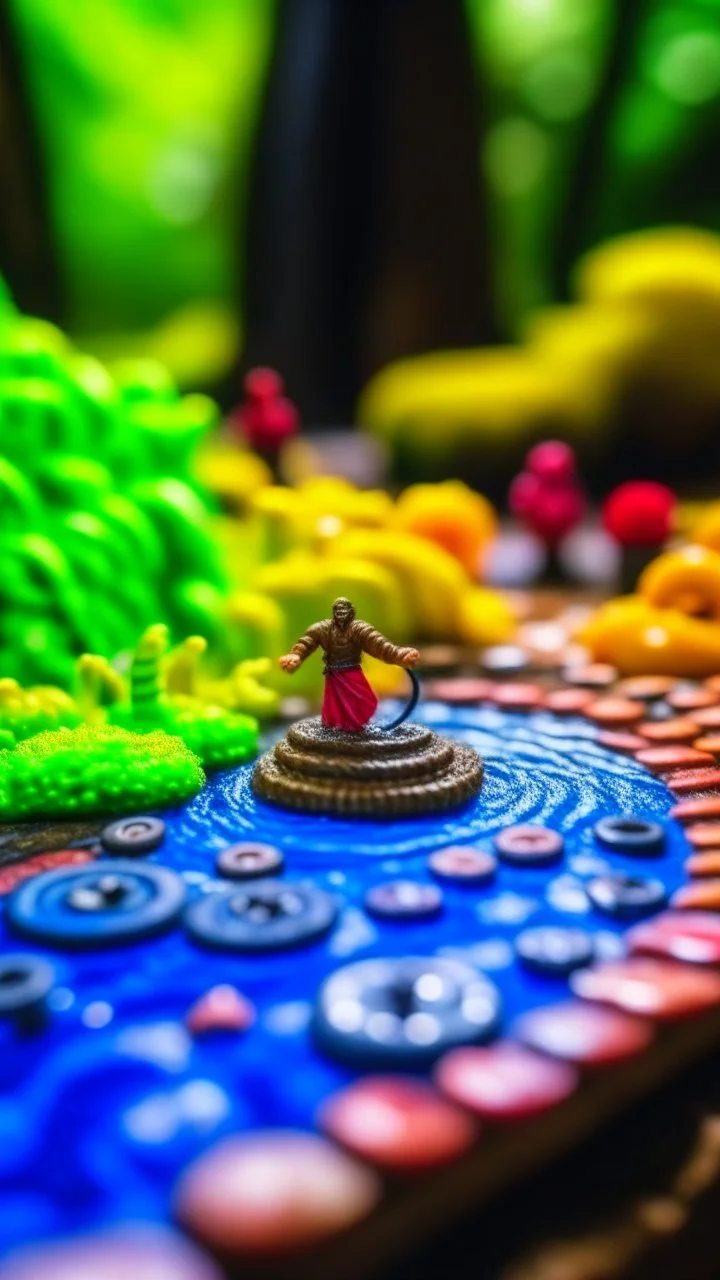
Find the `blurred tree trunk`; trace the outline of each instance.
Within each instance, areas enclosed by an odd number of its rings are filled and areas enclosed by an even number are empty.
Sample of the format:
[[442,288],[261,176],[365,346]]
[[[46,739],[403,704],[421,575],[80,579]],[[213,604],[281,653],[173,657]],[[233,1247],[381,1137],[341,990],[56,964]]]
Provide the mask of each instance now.
[[461,0],[285,0],[279,11],[278,37],[258,145],[247,244],[247,341],[245,366],[266,362],[281,369],[305,419],[315,425],[348,421],[360,388],[371,373],[389,361],[420,350],[482,342],[492,335],[489,298],[489,250],[479,191],[477,94]]
[[43,166],[29,96],[24,78],[22,60],[7,6],[0,4],[0,193],[0,272],[6,280],[16,303],[24,311],[58,321],[62,319],[61,290],[53,247]]
[[637,50],[638,28],[648,7],[648,0],[615,0],[614,30],[602,78],[592,104],[585,117],[577,151],[577,159],[568,189],[568,195],[555,244],[555,268],[556,296],[560,299],[568,298],[572,271],[580,254],[603,235],[599,209],[603,201],[603,187],[607,157],[608,128],[623,88],[631,75],[633,63]]

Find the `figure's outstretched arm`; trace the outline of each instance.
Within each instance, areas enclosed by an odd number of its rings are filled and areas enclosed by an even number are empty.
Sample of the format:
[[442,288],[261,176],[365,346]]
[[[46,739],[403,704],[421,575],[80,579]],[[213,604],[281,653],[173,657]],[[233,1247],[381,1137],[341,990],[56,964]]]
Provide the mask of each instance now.
[[297,670],[304,661],[318,648],[320,641],[313,626],[294,644],[290,652],[279,659],[279,666],[290,675]]
[[357,623],[355,630],[356,639],[366,653],[388,664],[400,665],[404,667],[411,667],[419,660],[419,652],[416,648],[398,646],[394,644],[368,623]]

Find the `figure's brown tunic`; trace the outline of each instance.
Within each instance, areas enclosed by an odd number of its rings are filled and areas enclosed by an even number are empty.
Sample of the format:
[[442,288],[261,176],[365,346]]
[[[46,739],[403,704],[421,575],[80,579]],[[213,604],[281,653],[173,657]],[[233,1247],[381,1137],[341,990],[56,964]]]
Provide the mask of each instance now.
[[331,617],[313,624],[292,648],[292,652],[303,661],[319,647],[324,651],[324,673],[360,667],[363,652],[390,664],[400,663],[406,649],[395,645],[369,624],[356,618],[343,628],[339,627]]

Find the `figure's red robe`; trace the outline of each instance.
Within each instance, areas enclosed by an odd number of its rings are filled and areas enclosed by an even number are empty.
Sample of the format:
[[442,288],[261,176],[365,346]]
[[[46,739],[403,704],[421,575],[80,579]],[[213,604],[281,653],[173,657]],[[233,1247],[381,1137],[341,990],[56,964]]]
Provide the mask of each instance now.
[[378,700],[360,666],[348,669],[328,670],[325,679],[325,689],[322,710],[322,721],[326,726],[353,732],[359,731],[370,719],[378,706]]
[[345,625],[340,627],[332,617],[312,624],[307,631],[294,645],[291,652],[303,661],[320,646],[324,653],[325,692],[322,710],[322,721],[326,726],[352,732],[360,731],[371,718],[377,707],[377,699],[361,668],[362,655],[366,653],[386,663],[402,663],[407,651],[393,643],[364,621],[354,618]]

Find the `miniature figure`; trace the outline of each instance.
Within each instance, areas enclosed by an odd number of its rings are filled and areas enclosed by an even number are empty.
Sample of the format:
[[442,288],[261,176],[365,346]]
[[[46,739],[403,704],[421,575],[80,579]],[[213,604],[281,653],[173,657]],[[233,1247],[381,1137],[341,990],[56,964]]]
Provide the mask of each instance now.
[[413,674],[414,693],[402,715],[390,723],[369,723],[378,702],[361,669],[362,653],[411,669],[421,656],[415,648],[396,646],[367,623],[356,619],[352,603],[343,597],[334,601],[332,617],[311,625],[289,653],[279,659],[281,668],[292,674],[318,647],[324,651],[325,692],[321,716],[303,719],[289,727],[286,737],[259,759],[252,774],[252,788],[260,798],[290,810],[370,818],[393,818],[456,808],[475,797],[482,786],[483,764],[477,752],[467,745],[446,740],[425,726],[405,721],[415,705],[419,686]]
[[369,624],[356,618],[354,607],[348,599],[340,596],[333,604],[332,617],[312,624],[293,647],[290,653],[280,658],[279,666],[290,675],[320,646],[324,654],[325,691],[322,707],[322,721],[325,726],[351,732],[358,732],[369,722],[377,707],[377,699],[362,670],[361,663],[362,654],[366,653],[386,663],[411,668],[419,659],[418,649],[395,645]]

